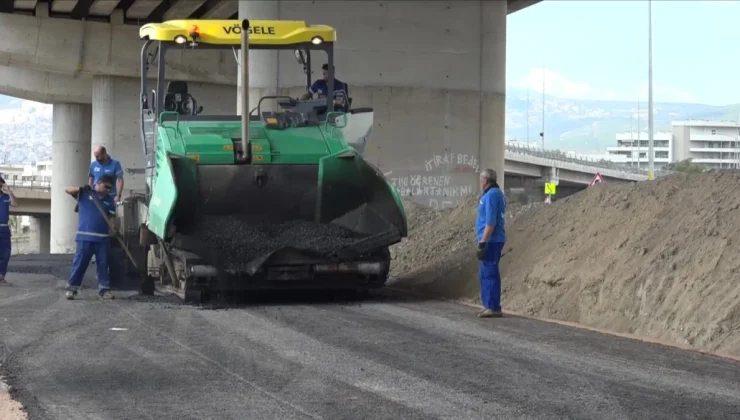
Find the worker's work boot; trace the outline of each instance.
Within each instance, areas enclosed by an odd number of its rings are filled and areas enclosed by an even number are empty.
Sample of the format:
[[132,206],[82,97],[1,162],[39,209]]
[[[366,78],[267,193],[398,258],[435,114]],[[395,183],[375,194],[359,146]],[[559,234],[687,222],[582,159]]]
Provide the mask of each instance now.
[[75,297],[77,293],[76,291],[68,290],[67,290],[65,294],[66,299],[69,300],[73,300]]
[[0,276],[0,286],[11,286],[12,284],[5,279],[4,276]]
[[115,299],[115,297],[109,290],[105,290],[102,294],[99,295],[101,299],[107,300],[111,300]]
[[496,311],[489,309],[485,309],[480,312],[476,315],[480,318],[501,318],[503,315],[501,311]]

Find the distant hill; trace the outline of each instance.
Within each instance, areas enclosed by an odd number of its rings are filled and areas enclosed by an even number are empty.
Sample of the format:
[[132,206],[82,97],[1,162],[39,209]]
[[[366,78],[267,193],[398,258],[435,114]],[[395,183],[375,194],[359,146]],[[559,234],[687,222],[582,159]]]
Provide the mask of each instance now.
[[[586,153],[604,153],[605,149],[616,144],[615,133],[637,129],[637,102],[585,100],[578,100],[559,98],[545,95],[545,148]],[[655,131],[670,131],[672,121],[688,119],[736,120],[740,105],[716,106],[697,104],[667,103],[655,102],[654,127]],[[518,89],[508,89],[506,104],[506,138],[527,141],[527,91]],[[542,125],[542,94],[530,91],[529,104],[529,141],[541,143],[539,135]],[[640,103],[640,131],[647,131],[647,103]]]
[[52,114],[50,106],[31,102],[0,95],[0,163],[6,164],[32,164],[38,161],[48,160],[51,156],[52,134]]
[[[575,100],[546,96],[545,117],[545,148],[584,153],[604,153],[606,148],[615,145],[615,134],[636,127],[636,118],[629,118],[637,113],[637,103],[613,101]],[[0,95],[0,163],[30,164],[35,161],[49,159],[51,154],[52,118],[50,106],[37,106],[31,102]],[[740,105],[718,106],[691,104],[661,103],[656,103],[655,131],[668,131],[672,120],[692,119],[736,120]],[[526,142],[527,136],[526,114],[527,110],[527,90],[508,89],[506,104],[506,137]],[[542,118],[542,96],[531,91],[529,103],[529,140],[539,144]],[[643,131],[647,129],[647,104],[641,104],[642,119],[639,126]]]

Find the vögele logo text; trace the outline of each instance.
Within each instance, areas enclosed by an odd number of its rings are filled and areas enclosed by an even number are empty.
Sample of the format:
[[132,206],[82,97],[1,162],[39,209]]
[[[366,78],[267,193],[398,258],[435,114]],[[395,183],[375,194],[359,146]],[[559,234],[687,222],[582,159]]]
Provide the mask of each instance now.
[[[274,26],[257,26],[255,27],[250,27],[248,31],[250,35],[276,35],[276,30]],[[242,33],[242,29],[239,25],[235,25],[230,27],[226,26],[222,27],[224,31],[227,35],[236,34],[234,35],[239,35]]]

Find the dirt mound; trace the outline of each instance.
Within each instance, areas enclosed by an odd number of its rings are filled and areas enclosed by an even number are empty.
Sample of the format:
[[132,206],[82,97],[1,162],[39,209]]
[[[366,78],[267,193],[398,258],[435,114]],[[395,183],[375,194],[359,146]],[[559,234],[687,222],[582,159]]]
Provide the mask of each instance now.
[[[536,316],[575,322],[595,327],[667,340],[708,350],[740,355],[740,259],[734,260],[740,252],[740,173],[671,175],[655,181],[635,184],[604,184],[549,205],[539,204],[522,209],[507,222],[507,242],[502,260],[503,308]],[[463,206],[419,223],[408,240],[395,247],[393,274],[399,278],[397,285],[439,294],[447,297],[478,300],[477,267],[473,229],[478,197],[472,197]]]

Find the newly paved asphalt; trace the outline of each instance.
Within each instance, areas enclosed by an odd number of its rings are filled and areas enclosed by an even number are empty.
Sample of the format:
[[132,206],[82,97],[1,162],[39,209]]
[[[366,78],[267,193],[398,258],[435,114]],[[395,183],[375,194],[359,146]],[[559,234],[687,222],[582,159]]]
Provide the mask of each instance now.
[[14,394],[27,408],[31,419],[174,419],[262,420],[277,419],[556,419],[740,419],[740,364],[677,350],[519,318],[480,320],[473,317],[471,308],[441,302],[376,298],[360,303],[315,301],[294,296],[292,301],[256,302],[226,309],[209,309],[183,305],[166,296],[155,300],[132,297],[105,302],[96,299],[94,290],[84,290],[78,301],[65,301],[61,286],[69,257],[14,257],[11,270],[37,273],[10,275],[16,286],[0,289],[0,372],[15,389]]

